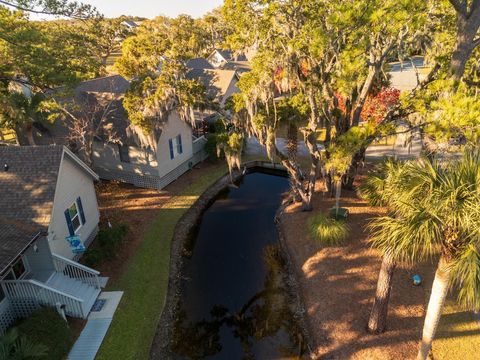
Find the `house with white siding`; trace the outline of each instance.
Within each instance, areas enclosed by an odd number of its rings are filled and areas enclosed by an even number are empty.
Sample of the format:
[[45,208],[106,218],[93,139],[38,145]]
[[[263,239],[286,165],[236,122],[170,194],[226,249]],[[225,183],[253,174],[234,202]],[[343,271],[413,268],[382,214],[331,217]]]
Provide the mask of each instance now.
[[[115,75],[81,82],[75,90],[76,102],[81,103],[81,98],[89,97],[89,101],[95,101],[95,98],[107,99],[111,102],[109,115],[101,127],[115,133],[114,142],[107,136],[103,136],[101,130],[95,139],[93,149],[93,169],[102,179],[122,181],[140,187],[152,188],[160,190],[172,182],[200,162],[206,159],[207,155],[203,148],[207,140],[203,136],[195,137],[191,125],[182,120],[176,110],[171,111],[162,127],[147,137],[143,135],[141,130],[132,125],[123,106],[123,99],[130,86],[130,82],[119,75]],[[52,125],[42,125],[43,133],[38,133],[35,139],[36,143],[45,144],[60,144],[69,145],[68,134],[68,122],[72,120],[67,118]]]
[[99,213],[94,185],[94,181],[99,180],[98,176],[65,146],[1,146],[0,152],[0,332],[4,331],[17,317],[25,317],[40,306],[61,306],[67,315],[86,318],[93,304],[100,292],[99,273],[76,262],[98,233]]

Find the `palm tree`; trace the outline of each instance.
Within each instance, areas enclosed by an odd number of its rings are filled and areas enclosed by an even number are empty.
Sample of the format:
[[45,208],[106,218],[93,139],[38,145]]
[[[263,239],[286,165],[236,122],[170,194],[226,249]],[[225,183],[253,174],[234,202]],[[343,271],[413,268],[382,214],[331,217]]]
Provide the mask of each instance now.
[[47,355],[48,349],[45,345],[33,343],[24,335],[20,334],[18,328],[11,328],[4,336],[0,338],[0,359],[20,360],[37,359],[43,358]]
[[410,162],[403,165],[403,170],[408,176],[408,180],[402,186],[398,186],[398,194],[388,201],[392,214],[376,219],[372,223],[374,245],[385,253],[393,254],[395,261],[413,263],[440,254],[439,260],[426,315],[421,344],[416,360],[423,360],[427,358],[441,315],[446,296],[450,287],[458,288],[458,300],[464,306],[476,309],[480,308],[480,253],[478,249],[480,245],[480,159],[480,150],[467,150],[462,158],[445,165],[437,161],[424,160],[417,162]]
[[[369,176],[363,184],[359,188],[361,196],[367,200],[371,205],[376,206],[388,207],[393,203],[393,199],[399,194],[399,189],[407,180],[407,175],[404,170],[402,163],[389,160],[381,164],[375,173]],[[373,306],[370,315],[367,328],[369,332],[377,334],[381,333],[386,329],[389,302],[392,285],[393,276],[397,263],[393,254],[386,249],[382,257],[382,262],[378,278],[376,292]]]
[[325,172],[329,175],[333,185],[335,189],[335,218],[338,218],[339,206],[342,184],[342,180],[346,174],[350,166],[352,157],[349,153],[342,148],[331,148],[334,150],[330,152],[330,157],[326,160],[324,168]]

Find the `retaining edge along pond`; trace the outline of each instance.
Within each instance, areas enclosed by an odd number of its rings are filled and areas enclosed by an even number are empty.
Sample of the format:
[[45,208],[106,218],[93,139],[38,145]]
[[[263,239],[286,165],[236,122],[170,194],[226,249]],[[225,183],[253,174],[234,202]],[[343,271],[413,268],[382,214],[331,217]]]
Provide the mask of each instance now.
[[[176,224],[171,245],[169,282],[164,306],[150,352],[150,358],[156,360],[174,359],[174,354],[171,349],[174,337],[174,329],[178,314],[181,297],[182,270],[184,263],[185,246],[192,237],[200,223],[204,213],[216,200],[220,194],[231,186],[232,182],[228,173],[207,189],[187,211]],[[285,262],[286,274],[287,295],[291,302],[294,316],[302,333],[305,351],[302,358],[307,359],[312,357],[312,348],[310,332],[305,318],[306,312],[304,308],[298,281],[291,262],[291,258],[282,227],[280,215],[284,207],[283,201],[273,220],[275,225],[281,256]],[[255,169],[270,170],[276,171],[285,169],[280,165],[259,161],[252,161],[242,165],[243,173],[235,170],[232,174],[232,179],[234,183],[242,179],[245,174]]]
[[286,239],[282,215],[286,206],[288,206],[288,203],[284,202],[278,210],[274,219],[278,240],[279,246],[285,260],[285,265],[287,272],[287,283],[290,294],[289,294],[294,300],[295,316],[299,326],[302,330],[306,344],[307,351],[305,356],[311,359],[315,359],[314,354],[314,350],[317,346],[314,341],[313,330],[311,324],[308,320],[308,314],[304,305],[303,292],[301,288],[298,275],[294,265],[289,247]]

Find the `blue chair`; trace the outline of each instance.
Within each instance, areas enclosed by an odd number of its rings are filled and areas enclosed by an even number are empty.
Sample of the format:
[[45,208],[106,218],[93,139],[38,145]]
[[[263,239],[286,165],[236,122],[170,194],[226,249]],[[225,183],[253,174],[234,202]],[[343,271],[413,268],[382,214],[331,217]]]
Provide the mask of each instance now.
[[72,253],[77,254],[84,253],[86,249],[84,245],[81,241],[79,237],[76,235],[72,235],[74,236],[70,236],[66,237],[66,240],[70,245],[72,252]]

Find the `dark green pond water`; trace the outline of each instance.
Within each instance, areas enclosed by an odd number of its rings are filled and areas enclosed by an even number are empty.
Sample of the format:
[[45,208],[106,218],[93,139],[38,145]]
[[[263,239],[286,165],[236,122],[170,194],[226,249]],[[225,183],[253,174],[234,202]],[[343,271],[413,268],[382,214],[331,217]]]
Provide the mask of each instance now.
[[302,351],[302,336],[292,312],[291,300],[286,290],[284,263],[279,251],[274,221],[274,216],[281,202],[282,195],[289,187],[287,177],[257,172],[247,174],[237,188],[231,188],[216,200],[205,213],[188,249],[182,274],[181,301],[178,319],[175,325],[173,350],[177,359],[295,359]]

